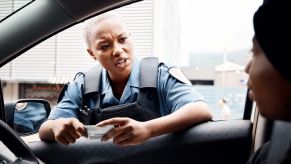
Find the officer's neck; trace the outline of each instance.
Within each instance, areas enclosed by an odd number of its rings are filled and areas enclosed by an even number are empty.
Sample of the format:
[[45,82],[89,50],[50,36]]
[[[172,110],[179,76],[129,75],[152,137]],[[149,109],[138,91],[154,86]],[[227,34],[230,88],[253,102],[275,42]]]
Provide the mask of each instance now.
[[110,76],[109,75],[109,79],[113,93],[116,98],[119,99],[121,98],[123,92],[129,78],[129,75],[127,76],[122,77],[122,76],[113,78]]

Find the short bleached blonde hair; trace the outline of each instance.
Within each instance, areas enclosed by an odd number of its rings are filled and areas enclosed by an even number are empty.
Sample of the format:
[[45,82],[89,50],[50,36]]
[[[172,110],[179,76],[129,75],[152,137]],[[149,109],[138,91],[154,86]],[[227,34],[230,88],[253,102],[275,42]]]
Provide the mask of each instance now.
[[126,24],[123,17],[121,15],[114,11],[109,11],[111,12],[108,12],[101,14],[89,19],[84,22],[83,35],[84,40],[88,48],[90,47],[90,39],[92,28],[97,25],[103,20],[110,18],[116,18],[120,20],[126,25]]

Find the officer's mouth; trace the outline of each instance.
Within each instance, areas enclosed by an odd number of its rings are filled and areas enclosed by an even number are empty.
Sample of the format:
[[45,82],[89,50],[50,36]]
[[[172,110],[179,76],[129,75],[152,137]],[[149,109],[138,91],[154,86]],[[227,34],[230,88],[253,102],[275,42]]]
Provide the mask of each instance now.
[[125,58],[118,58],[115,63],[116,66],[121,67],[126,65],[129,58],[127,57],[123,57]]

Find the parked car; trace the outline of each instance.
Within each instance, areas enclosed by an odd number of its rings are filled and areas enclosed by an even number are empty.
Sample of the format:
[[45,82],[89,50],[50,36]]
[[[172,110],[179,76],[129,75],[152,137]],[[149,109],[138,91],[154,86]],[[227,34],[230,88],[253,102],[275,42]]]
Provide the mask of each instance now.
[[[107,164],[120,163],[137,163],[141,164],[156,163],[184,163],[211,164],[215,163],[232,164],[239,164],[245,163],[252,153],[264,143],[270,139],[273,122],[262,118],[255,109],[255,105],[247,98],[245,104],[243,118],[239,119],[222,121],[211,121],[197,125],[179,132],[164,135],[153,138],[143,144],[135,146],[123,147],[116,146],[111,142],[100,142],[84,138],[79,140],[75,143],[68,146],[62,145],[55,142],[49,143],[38,140],[34,140],[27,142],[23,140],[26,136],[15,131],[15,120],[7,120],[7,114],[10,111],[3,99],[3,93],[0,89],[0,142],[0,163],[6,161],[7,163],[11,162],[28,163],[93,163]],[[23,54],[27,50],[40,43],[46,39],[58,33],[89,18],[107,11],[139,1],[140,0],[100,0],[96,1],[88,0],[76,0],[72,1],[62,0],[35,0],[25,6],[0,22],[0,65],[1,67]],[[46,116],[49,112],[49,108],[46,101],[42,100],[27,100],[16,101],[9,106],[14,109],[19,102],[25,103],[36,101],[43,105]],[[36,130],[32,130],[30,134],[35,134]],[[13,112],[11,117],[16,116]]]

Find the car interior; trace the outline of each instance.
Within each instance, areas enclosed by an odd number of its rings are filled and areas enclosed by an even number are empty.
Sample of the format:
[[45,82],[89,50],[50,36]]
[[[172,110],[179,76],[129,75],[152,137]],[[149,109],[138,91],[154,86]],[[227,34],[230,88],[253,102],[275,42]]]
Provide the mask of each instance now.
[[[271,139],[272,131],[286,128],[286,125],[275,124],[272,120],[268,120],[262,117],[256,109],[256,104],[246,97],[244,113],[242,119],[228,120],[227,121],[215,120],[199,124],[179,132],[164,135],[153,138],[143,144],[126,147],[120,147],[115,145],[111,142],[98,142],[85,138],[81,138],[75,143],[67,146],[54,142],[45,142],[38,139],[27,142],[15,130],[15,109],[18,103],[27,103],[32,102],[42,104],[45,118],[48,116],[50,109],[48,102],[44,100],[23,99],[8,103],[4,102],[2,88],[1,86],[0,95],[0,149],[0,162],[15,163],[95,163],[103,164],[132,163],[146,164],[151,163],[192,163],[211,164],[215,163],[232,164],[241,164],[246,163],[251,154],[259,148],[264,143]],[[24,52],[52,36],[70,27],[96,15],[127,5],[137,2],[141,0],[101,0],[97,1],[87,0],[77,0],[73,1],[65,0],[35,0],[25,6],[4,19],[0,22],[0,65],[1,67],[13,60]],[[38,132],[36,128],[25,135],[33,135]]]

